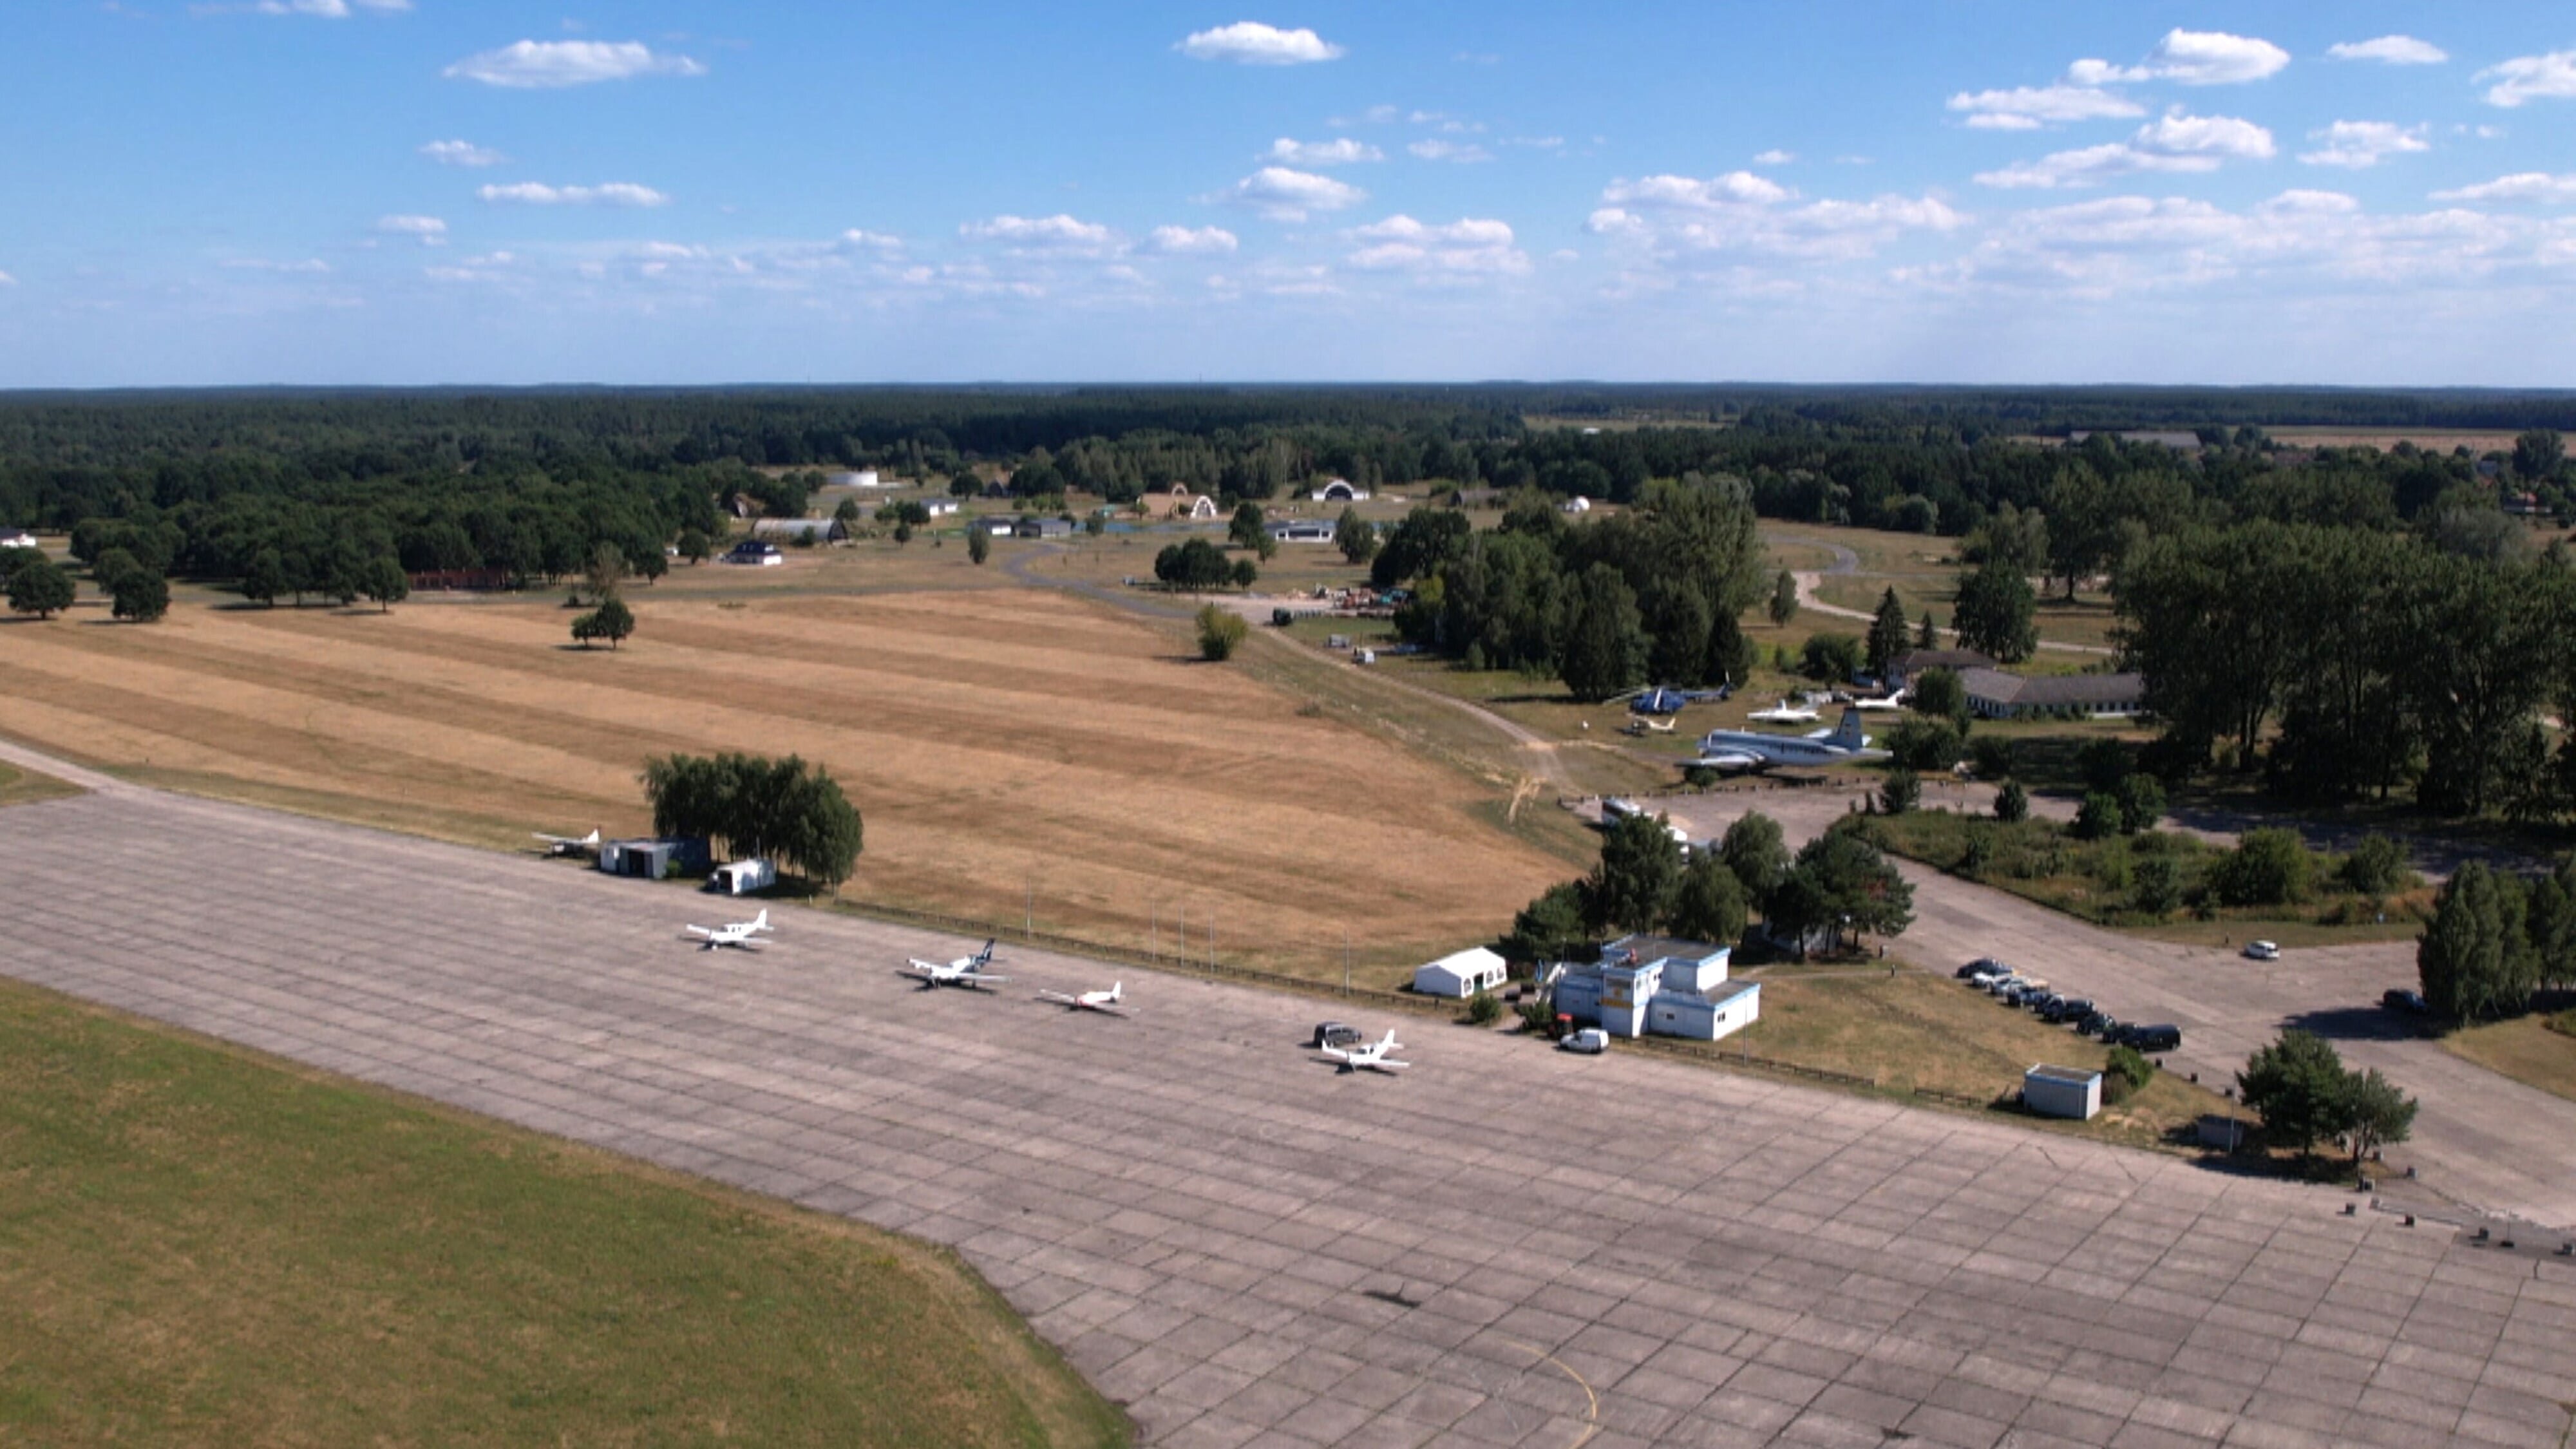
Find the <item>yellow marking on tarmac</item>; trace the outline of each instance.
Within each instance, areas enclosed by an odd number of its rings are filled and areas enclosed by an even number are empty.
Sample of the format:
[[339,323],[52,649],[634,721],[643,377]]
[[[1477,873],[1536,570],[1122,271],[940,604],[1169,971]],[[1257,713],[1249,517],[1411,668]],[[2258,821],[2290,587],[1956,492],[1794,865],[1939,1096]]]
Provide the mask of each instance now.
[[1580,1449],[1598,1435],[1599,1398],[1596,1392],[1584,1377],[1556,1356],[1530,1344],[1498,1336],[1500,1341],[1529,1353],[1544,1363],[1553,1366],[1574,1382],[1587,1395],[1587,1420],[1582,1432],[1569,1444],[1568,1449]]

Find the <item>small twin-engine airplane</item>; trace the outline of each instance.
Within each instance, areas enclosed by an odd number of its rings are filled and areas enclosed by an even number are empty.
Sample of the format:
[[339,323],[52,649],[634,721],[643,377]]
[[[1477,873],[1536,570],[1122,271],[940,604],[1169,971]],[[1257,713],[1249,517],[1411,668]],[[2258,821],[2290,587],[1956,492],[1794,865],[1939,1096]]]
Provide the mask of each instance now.
[[765,907],[753,921],[729,923],[715,928],[692,924],[685,927],[685,932],[702,940],[701,949],[710,950],[728,947],[754,951],[759,947],[756,938],[759,934],[773,932]]
[[954,985],[980,988],[985,985],[1004,983],[1010,978],[989,974],[986,968],[992,963],[996,942],[989,939],[978,952],[943,964],[911,957],[901,972],[919,978],[927,988]]
[[532,832],[533,837],[548,845],[550,856],[565,856],[596,852],[602,843],[602,831],[596,827],[584,837],[563,837],[540,832]]
[[1343,1072],[1365,1069],[1390,1072],[1406,1069],[1409,1063],[1391,1058],[1390,1053],[1401,1048],[1391,1028],[1380,1041],[1360,1043],[1346,1049],[1326,1046],[1321,1049],[1323,1055],[1340,1063]]
[[1757,723],[1788,724],[1793,723],[1812,723],[1818,720],[1818,713],[1813,707],[1783,699],[1777,706],[1751,712],[1747,717],[1749,721]]
[[1037,993],[1037,999],[1072,1009],[1098,1012],[1123,1017],[1131,1014],[1130,1009],[1122,1005],[1123,985],[1121,981],[1105,991],[1101,990],[1072,994],[1043,989]]

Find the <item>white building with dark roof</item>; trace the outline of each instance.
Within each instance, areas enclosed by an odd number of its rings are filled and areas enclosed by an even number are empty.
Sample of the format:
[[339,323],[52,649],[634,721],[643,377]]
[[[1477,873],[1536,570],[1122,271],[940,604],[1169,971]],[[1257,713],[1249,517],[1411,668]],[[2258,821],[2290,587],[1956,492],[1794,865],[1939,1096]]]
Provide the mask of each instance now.
[[1730,947],[1658,937],[1629,936],[1603,946],[1597,962],[1563,964],[1555,970],[1553,1009],[1582,1025],[1598,1026],[1613,1036],[1634,1037],[1651,1034],[1713,1042],[1759,1020],[1760,983],[1729,983]]

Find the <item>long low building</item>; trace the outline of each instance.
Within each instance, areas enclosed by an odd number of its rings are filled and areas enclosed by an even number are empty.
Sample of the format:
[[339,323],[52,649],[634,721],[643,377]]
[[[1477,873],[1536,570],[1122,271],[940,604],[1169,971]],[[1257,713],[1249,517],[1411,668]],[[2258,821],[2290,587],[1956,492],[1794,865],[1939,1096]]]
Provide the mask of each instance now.
[[1715,1041],[1754,1023],[1760,1014],[1760,983],[1732,984],[1727,980],[1732,948],[1662,937],[1630,936],[1608,943],[1594,962],[1562,964],[1553,970],[1553,1009],[1581,1025],[1596,1025],[1612,1035],[1633,1038],[1646,1034]]
[[1959,671],[1970,711],[1983,718],[1998,719],[2138,714],[2144,707],[2143,678],[2137,673],[2099,673],[2025,676],[1993,668],[1971,667]]

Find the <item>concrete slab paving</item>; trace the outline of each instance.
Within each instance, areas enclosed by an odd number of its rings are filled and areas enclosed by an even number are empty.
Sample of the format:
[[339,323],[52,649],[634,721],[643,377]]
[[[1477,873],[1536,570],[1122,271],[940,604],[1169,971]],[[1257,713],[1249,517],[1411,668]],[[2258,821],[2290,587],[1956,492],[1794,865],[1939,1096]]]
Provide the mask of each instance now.
[[[2576,1267],[2478,1247],[2436,1224],[2340,1214],[2346,1195],[2215,1173],[2183,1161],[1626,1055],[1577,1060],[1486,1031],[1408,1020],[1408,1076],[1340,1075],[1302,1048],[1319,1002],[1005,948],[1014,982],[997,993],[925,992],[892,973],[905,955],[956,955],[956,943],[914,930],[791,910],[770,952],[695,952],[675,932],[724,908],[674,889],[208,802],[121,789],[0,814],[0,874],[14,927],[0,942],[0,972],[295,1059],[954,1246],[1160,1444],[1555,1445],[1944,1444],[2519,1444],[2563,1441],[2576,1391]],[[1042,1010],[1026,990],[1094,987],[1123,974],[1140,1014],[1124,1021]]]

